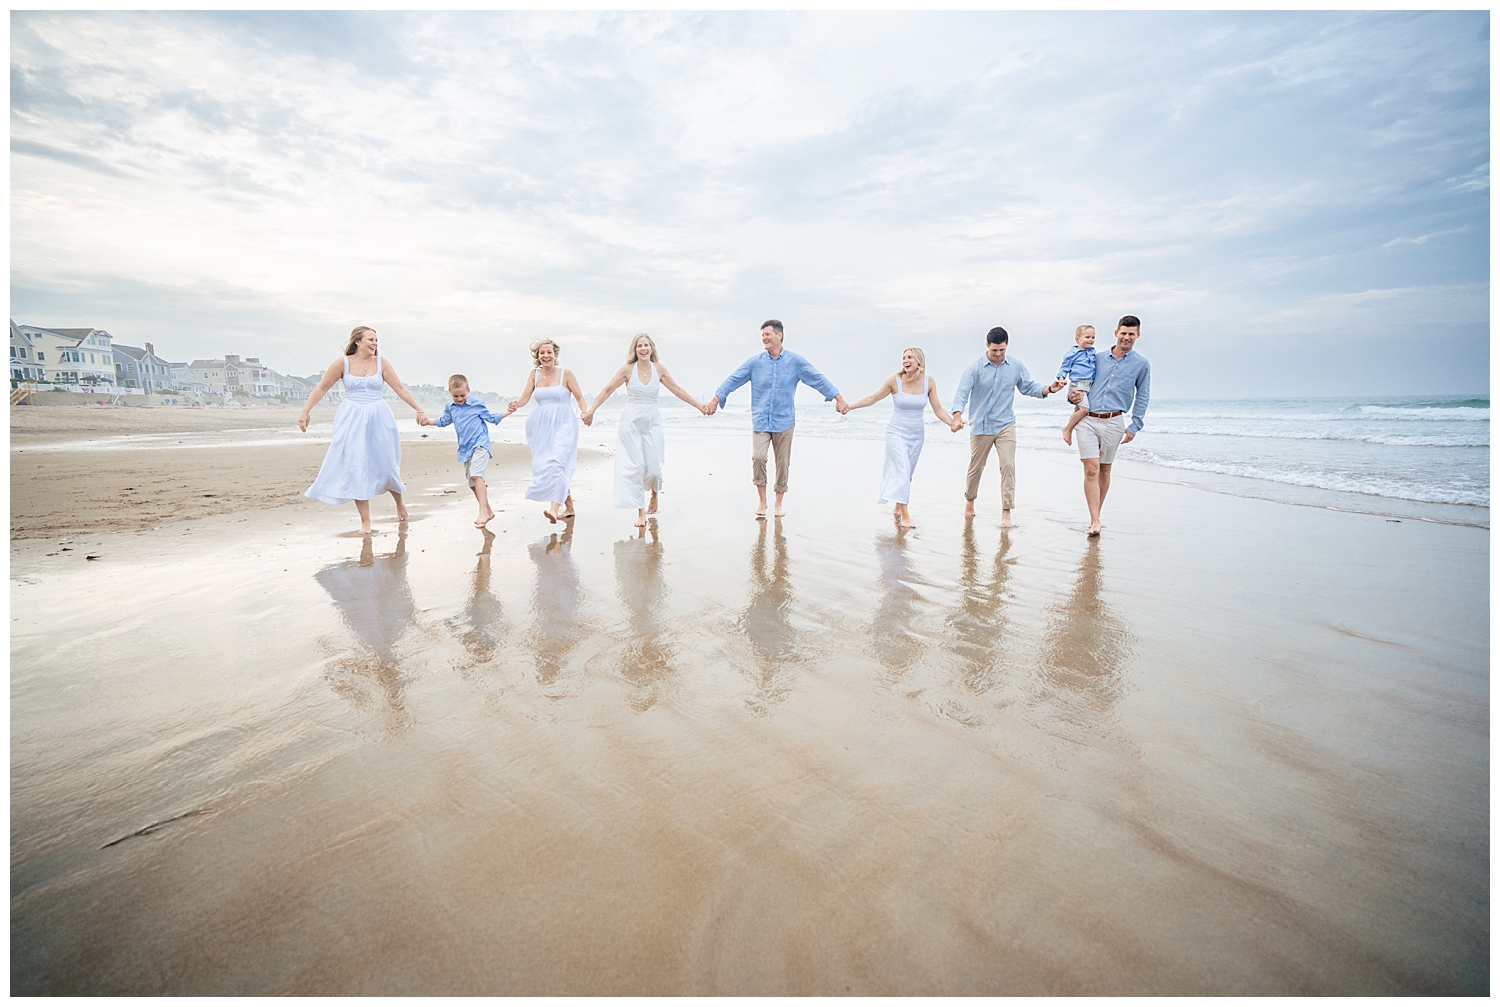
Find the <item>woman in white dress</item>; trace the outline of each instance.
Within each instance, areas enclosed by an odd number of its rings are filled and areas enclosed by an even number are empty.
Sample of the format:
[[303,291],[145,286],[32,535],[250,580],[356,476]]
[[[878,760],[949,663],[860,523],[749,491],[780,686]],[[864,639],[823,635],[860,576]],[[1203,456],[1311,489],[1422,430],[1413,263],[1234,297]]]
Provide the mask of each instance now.
[[403,499],[405,488],[400,477],[400,438],[392,411],[383,399],[383,386],[388,383],[401,399],[415,410],[420,424],[427,416],[401,381],[392,364],[379,356],[377,330],[361,325],[352,331],[342,357],[331,363],[299,415],[299,428],[306,433],[312,408],[341,379],[345,394],[334,415],[332,440],[316,479],[305,496],[338,506],[354,501],[361,521],[361,534],[371,534],[369,500],[383,492],[390,492],[395,502],[398,519],[405,522],[409,515]]
[[851,410],[867,407],[889,395],[894,396],[894,409],[886,432],[886,454],[878,503],[894,503],[894,514],[904,529],[916,527],[910,516],[909,507],[911,481],[925,440],[924,420],[925,406],[930,404],[937,418],[950,425],[953,419],[940,403],[935,380],[926,375],[924,353],[914,346],[903,351],[901,370],[886,380],[876,392],[849,405]]
[[570,394],[577,399],[580,410],[585,408],[583,394],[573,372],[559,368],[560,345],[548,338],[531,345],[530,349],[535,366],[520,397],[509,404],[506,414],[513,413],[536,396],[537,406],[526,420],[525,431],[532,458],[533,478],[524,495],[526,499],[548,503],[543,515],[552,523],[573,518],[575,514],[571,494],[571,481],[576,467],[579,432],[578,419],[568,401]]
[[[582,414],[582,423],[590,426],[596,410],[624,383],[627,391],[627,404],[619,423],[615,461],[614,506],[621,509],[634,508],[638,511],[635,527],[645,527],[647,515],[657,513],[664,458],[664,430],[657,401],[660,387],[664,386],[680,399],[702,412],[704,406],[683,389],[660,364],[657,349],[649,334],[639,333],[634,337],[625,363],[593,400],[593,405]],[[649,508],[644,494],[650,490]]]

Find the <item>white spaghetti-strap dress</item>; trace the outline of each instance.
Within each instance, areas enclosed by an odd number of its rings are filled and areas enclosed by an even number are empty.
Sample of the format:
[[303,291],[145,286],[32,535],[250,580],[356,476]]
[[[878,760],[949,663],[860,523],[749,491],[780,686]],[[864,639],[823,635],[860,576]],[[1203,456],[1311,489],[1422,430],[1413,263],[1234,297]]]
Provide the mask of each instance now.
[[912,477],[925,441],[924,423],[927,394],[909,394],[899,390],[893,394],[894,409],[886,431],[886,454],[878,503],[894,503],[909,504]]
[[398,428],[390,407],[383,399],[383,380],[380,358],[377,354],[375,374],[363,377],[350,375],[347,355],[344,359],[344,398],[335,411],[332,439],[318,475],[304,496],[334,505],[371,499],[386,491],[406,492],[400,476],[401,449]]
[[533,399],[536,404],[525,423],[525,432],[532,458],[533,478],[524,495],[526,499],[544,502],[563,502],[568,498],[577,460],[579,421],[569,402],[570,393],[561,381],[553,387],[540,387],[540,368],[535,371]]
[[659,377],[654,362],[651,366],[651,380],[644,384],[639,381],[637,364],[632,364],[626,387],[627,403],[619,422],[615,461],[614,504],[616,508],[644,509],[646,491],[661,491],[664,456],[664,428],[658,402],[660,387]]

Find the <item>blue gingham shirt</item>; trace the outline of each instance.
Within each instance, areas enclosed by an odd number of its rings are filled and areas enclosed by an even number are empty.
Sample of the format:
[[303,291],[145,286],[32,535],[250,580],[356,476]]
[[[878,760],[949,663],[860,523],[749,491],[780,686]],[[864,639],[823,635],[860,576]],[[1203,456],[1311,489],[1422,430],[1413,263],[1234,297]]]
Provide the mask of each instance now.
[[825,401],[835,398],[839,393],[837,388],[802,356],[784,349],[779,356],[773,359],[766,350],[739,366],[715,391],[721,404],[726,404],[728,395],[748,381],[751,385],[751,408],[754,432],[781,432],[793,426],[796,420],[794,397],[797,385],[800,381],[824,395]]
[[[1008,355],[998,366],[982,356],[962,373],[951,411],[967,413],[965,423],[973,437],[999,434],[1015,423],[1013,407],[1014,393],[1018,390],[1029,396],[1041,398],[1046,397],[1045,386],[1033,380],[1024,364]],[[974,408],[972,413],[965,412],[972,396]]]
[[1057,373],[1057,377],[1067,377],[1070,381],[1091,380],[1095,378],[1096,372],[1096,351],[1092,348],[1087,349],[1076,348],[1065,355]]
[[487,406],[476,398],[471,397],[462,405],[450,402],[434,424],[439,427],[454,425],[458,438],[458,461],[463,462],[469,461],[477,447],[482,447],[493,456],[487,423],[499,424],[504,417],[489,410]]
[[1090,412],[1131,411],[1131,422],[1127,428],[1133,435],[1142,429],[1150,395],[1150,364],[1145,358],[1133,350],[1117,360],[1110,351],[1097,351],[1095,381],[1088,394]]

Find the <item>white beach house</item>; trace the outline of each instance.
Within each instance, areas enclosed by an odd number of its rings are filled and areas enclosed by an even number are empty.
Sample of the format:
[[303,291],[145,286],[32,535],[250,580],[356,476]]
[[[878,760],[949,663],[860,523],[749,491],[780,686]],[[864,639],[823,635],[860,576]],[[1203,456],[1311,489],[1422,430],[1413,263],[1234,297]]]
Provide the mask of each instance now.
[[30,339],[11,318],[10,323],[10,358],[12,383],[27,382],[39,382],[43,380],[42,367],[37,356],[36,348]]
[[83,390],[114,389],[116,382],[111,333],[95,328],[46,328],[22,324],[16,328],[28,339],[42,373],[41,381]]

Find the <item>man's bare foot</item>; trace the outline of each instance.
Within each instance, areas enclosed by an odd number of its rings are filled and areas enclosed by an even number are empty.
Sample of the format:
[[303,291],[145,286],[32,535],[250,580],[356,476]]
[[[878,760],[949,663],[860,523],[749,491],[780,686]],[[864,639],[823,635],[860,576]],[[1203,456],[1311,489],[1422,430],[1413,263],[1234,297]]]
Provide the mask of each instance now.
[[1015,526],[1011,519],[1009,510],[1003,510],[1002,515],[1001,528],[1010,528]]
[[646,514],[656,514],[658,510],[658,496],[657,491],[652,491]]
[[1062,435],[1065,444],[1071,446],[1072,431],[1068,428],[1063,428]]
[[976,512],[973,501],[967,501],[964,512],[964,517],[976,517]]
[[778,505],[774,513],[774,517],[778,519],[785,517],[786,513],[783,506]]
[[767,512],[767,504],[764,502],[760,503],[755,512],[755,516],[757,519],[761,519],[765,517]]

